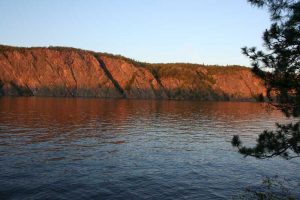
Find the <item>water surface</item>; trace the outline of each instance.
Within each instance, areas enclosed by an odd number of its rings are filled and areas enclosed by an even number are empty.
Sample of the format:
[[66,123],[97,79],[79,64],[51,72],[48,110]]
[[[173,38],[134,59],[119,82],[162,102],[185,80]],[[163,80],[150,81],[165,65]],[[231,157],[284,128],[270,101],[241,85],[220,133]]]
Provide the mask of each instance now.
[[230,141],[233,135],[239,135],[249,144],[253,144],[258,133],[267,128],[274,128],[274,123],[287,121],[280,112],[267,110],[264,104],[255,103],[175,101],[123,100],[113,100],[58,98],[6,98],[0,98],[0,199],[141,199],[227,199],[239,192],[245,187],[259,183],[262,177],[278,175],[283,176],[292,181],[300,180],[299,168],[300,162],[296,159],[289,161],[278,158],[267,160],[257,160],[253,158],[245,158],[238,154],[231,146]]

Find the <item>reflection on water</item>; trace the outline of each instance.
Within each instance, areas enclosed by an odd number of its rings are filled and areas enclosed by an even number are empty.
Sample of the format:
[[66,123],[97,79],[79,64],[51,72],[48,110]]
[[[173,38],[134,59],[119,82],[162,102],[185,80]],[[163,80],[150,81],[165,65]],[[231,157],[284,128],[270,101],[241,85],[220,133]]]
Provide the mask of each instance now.
[[230,142],[232,135],[237,134],[250,144],[254,142],[255,138],[260,131],[267,128],[274,128],[274,122],[287,120],[278,111],[266,111],[264,104],[250,103],[167,101],[127,100],[112,100],[57,98],[36,98],[0,98],[0,196],[9,199],[21,199],[25,198],[42,199],[53,197],[60,199],[171,199],[177,198],[194,199],[226,199],[246,186],[257,183],[263,175],[282,175],[294,180],[299,180],[300,176],[296,173],[300,163],[296,160],[286,161],[279,159],[266,160],[262,161],[251,158],[246,159],[241,156],[231,147]]

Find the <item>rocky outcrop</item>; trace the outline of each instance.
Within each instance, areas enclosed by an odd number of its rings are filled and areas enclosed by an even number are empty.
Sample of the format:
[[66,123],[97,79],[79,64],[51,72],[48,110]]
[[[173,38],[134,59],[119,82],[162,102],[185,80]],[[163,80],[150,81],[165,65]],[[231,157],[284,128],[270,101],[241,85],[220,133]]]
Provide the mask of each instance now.
[[222,100],[253,100],[258,97],[265,95],[265,89],[261,80],[256,77],[249,68],[239,67],[213,67],[190,64],[152,64],[140,63],[124,57],[69,48],[56,47],[44,48],[21,48],[5,46],[0,46],[0,95],[27,96],[60,96],[114,98],[168,99]]
[[258,100],[266,95],[266,91],[261,80],[254,76],[252,72],[247,68],[240,68],[236,69],[235,67],[231,67],[215,68],[211,67],[213,68],[209,68],[209,74],[214,81],[212,88],[216,91],[221,91],[230,99],[246,99],[250,97],[254,98]]
[[198,100],[196,99],[203,100],[220,100],[224,99],[223,95],[221,92],[212,89],[213,83],[212,77],[208,76],[207,72],[208,72],[207,68],[202,66],[197,65],[177,64],[169,64],[165,65],[155,65],[151,68],[157,75],[159,81],[163,87],[169,98],[174,99],[193,99]]
[[75,96],[98,97],[122,97],[116,89],[111,81],[106,75],[104,71],[100,66],[96,58],[91,53],[72,51],[62,51],[43,49],[27,49],[23,51],[17,50],[4,51],[0,53],[0,79],[3,84],[2,89],[2,95],[22,95],[45,96]]
[[102,67],[107,69],[106,70],[114,80],[120,86],[116,86],[121,88],[122,92],[126,98],[139,98],[150,99],[163,98],[167,98],[164,90],[153,75],[148,69],[136,66],[134,64],[121,59],[118,59],[111,57],[103,55],[96,55],[102,64]]

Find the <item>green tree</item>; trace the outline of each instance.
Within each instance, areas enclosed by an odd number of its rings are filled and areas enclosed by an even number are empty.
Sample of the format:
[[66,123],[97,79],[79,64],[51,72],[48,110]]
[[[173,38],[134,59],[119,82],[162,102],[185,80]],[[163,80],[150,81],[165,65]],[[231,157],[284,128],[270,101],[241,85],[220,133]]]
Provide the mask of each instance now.
[[[267,98],[272,105],[279,109],[288,117],[300,117],[300,38],[300,0],[248,0],[248,2],[255,6],[268,8],[271,18],[272,23],[269,29],[264,32],[263,37],[265,51],[258,50],[254,47],[251,48],[243,47],[241,52],[250,58],[253,68],[253,72],[264,80],[267,90]],[[269,158],[276,156],[280,156],[286,159],[291,159],[296,157],[300,157],[300,121],[288,124],[277,124],[277,130],[273,131],[266,130],[258,136],[256,145],[251,148],[243,146],[239,136],[234,136],[232,140],[232,145],[238,148],[239,152],[246,156],[253,156],[260,159]]]

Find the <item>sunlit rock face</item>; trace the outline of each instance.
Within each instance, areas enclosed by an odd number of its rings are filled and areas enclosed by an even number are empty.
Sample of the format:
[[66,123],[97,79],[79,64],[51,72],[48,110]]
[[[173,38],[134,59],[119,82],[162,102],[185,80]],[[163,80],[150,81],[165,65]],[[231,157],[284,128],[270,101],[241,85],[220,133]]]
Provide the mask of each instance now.
[[[0,79],[5,87],[3,91],[3,95],[23,95],[46,96],[73,96],[96,97],[121,97],[121,96],[103,70],[99,65],[98,61],[92,54],[81,51],[61,51],[42,48],[40,49],[30,49],[20,50],[18,49],[6,51],[2,51],[0,55]],[[16,90],[19,92],[11,92]]]
[[204,100],[255,100],[261,96],[265,96],[265,88],[261,80],[254,75],[250,69],[242,67],[217,67],[189,64],[154,64],[140,63],[124,57],[70,48],[57,47],[43,48],[21,48],[4,46],[0,46],[0,95],[5,96],[61,96],[84,97],[115,98],[156,99],[181,99]]
[[112,57],[104,56],[97,56],[103,61],[102,66],[108,70],[112,77],[118,84],[123,92],[124,96],[128,98],[142,98],[146,99],[167,98],[164,90],[153,75],[148,69],[141,67],[136,66],[132,63],[127,62],[124,60]]

